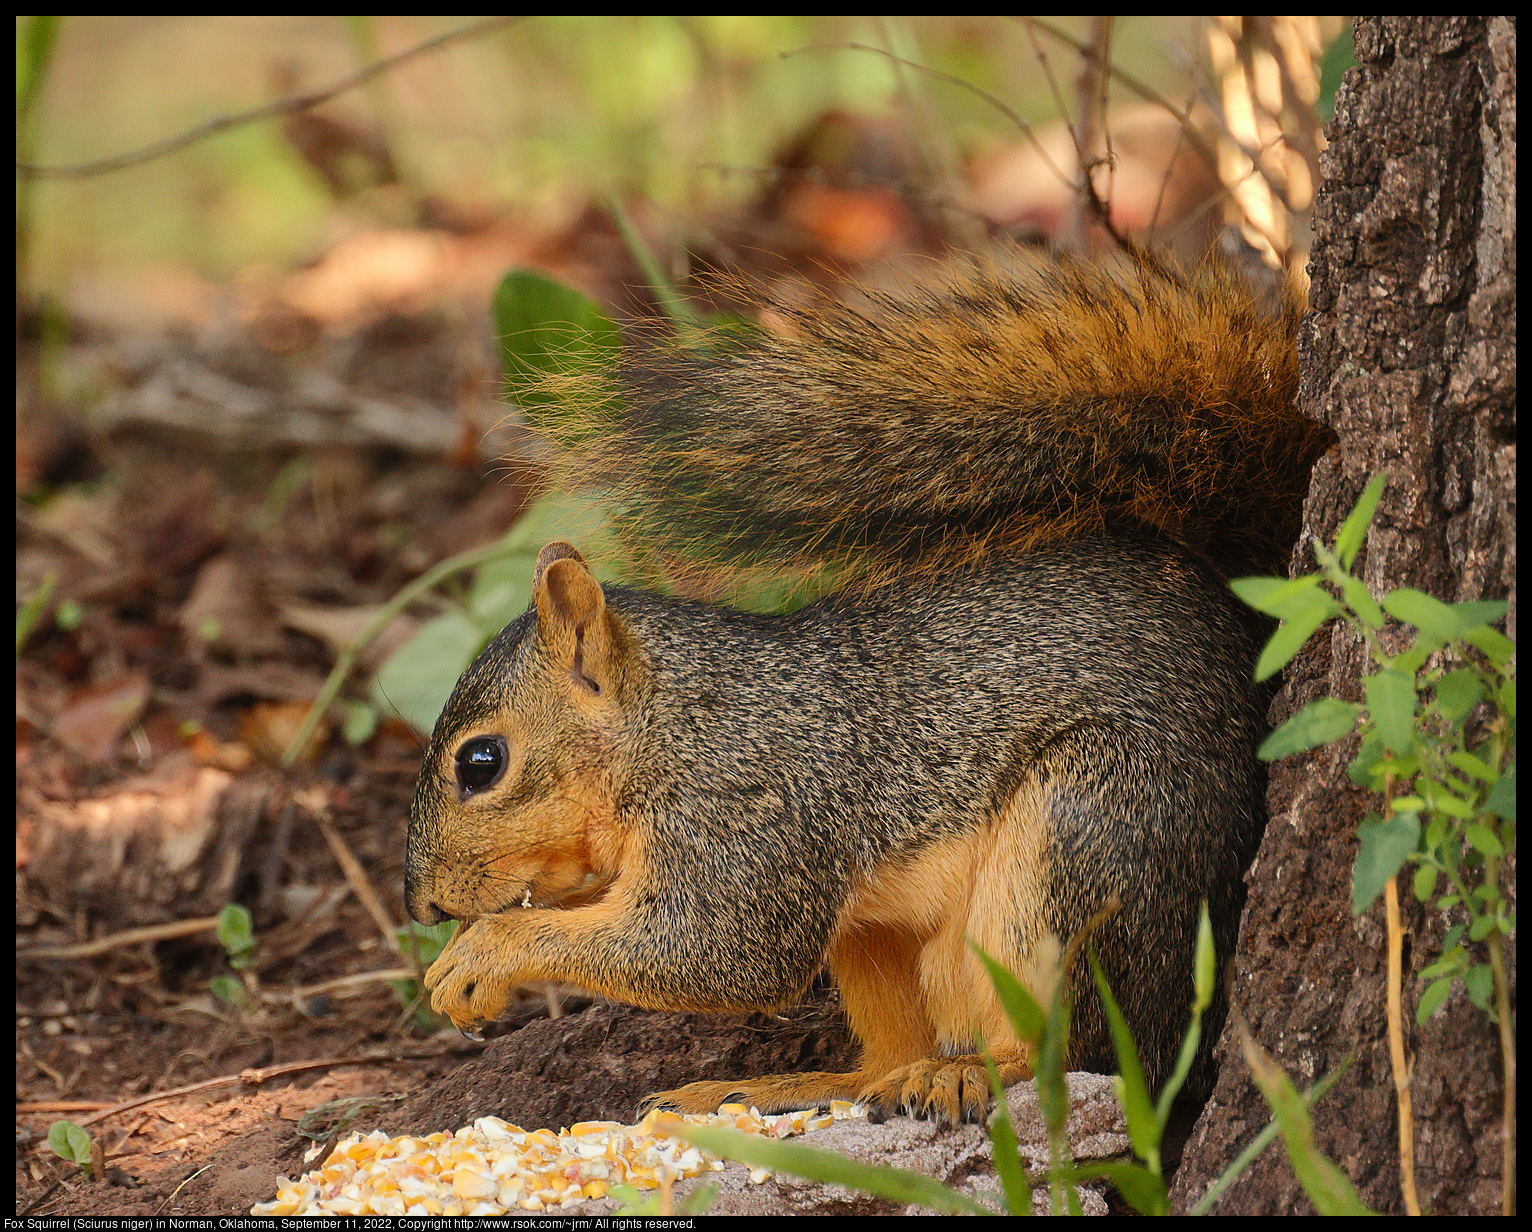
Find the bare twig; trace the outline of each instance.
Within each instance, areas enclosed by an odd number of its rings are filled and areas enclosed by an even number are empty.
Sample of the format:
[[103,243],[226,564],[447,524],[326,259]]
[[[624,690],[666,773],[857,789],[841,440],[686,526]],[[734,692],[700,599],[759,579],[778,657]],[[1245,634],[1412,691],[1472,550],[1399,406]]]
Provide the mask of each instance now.
[[1413,1122],[1410,1092],[1410,1071],[1403,1038],[1401,1000],[1402,964],[1402,939],[1396,878],[1390,878],[1385,887],[1385,912],[1387,935],[1387,986],[1386,990],[1387,1020],[1391,1062],[1398,1103],[1398,1126],[1402,1192],[1407,1214],[1417,1216],[1421,1214],[1415,1185],[1413,1143]]
[[209,136],[251,123],[310,109],[360,85],[410,59],[455,41],[475,36],[520,20],[524,15],[503,15],[479,20],[417,44],[371,65],[326,87],[285,97],[244,112],[216,117],[182,133],[131,152],[85,163],[55,166],[41,166],[25,162],[17,162],[17,170],[23,177],[82,178],[116,171],[139,165],[187,147]]
[[186,1176],[166,1198],[154,1212],[156,1216],[160,1215],[181,1190],[195,1178],[210,1169],[214,1165],[210,1164],[197,1169]]
[[273,1003],[296,1003],[316,996],[364,988],[368,985],[398,980],[410,980],[419,978],[415,969],[403,967],[391,967],[343,976],[311,985],[296,986],[284,989],[263,989],[261,993],[262,1000]]
[[843,49],[867,51],[887,57],[891,60],[967,90],[997,109],[1016,125],[1032,144],[1048,168],[1065,184],[1070,183],[1069,177],[1051,159],[1036,137],[1031,126],[1006,104],[988,92],[961,78],[898,56],[886,49],[853,42],[823,42],[810,44],[779,53],[782,58],[812,50]]
[[[1082,52],[1080,70],[1076,81],[1077,120],[1072,129],[1076,145],[1078,170],[1077,192],[1066,222],[1063,246],[1075,252],[1084,250],[1088,218],[1093,217],[1123,246],[1123,241],[1111,224],[1108,208],[1095,187],[1094,172],[1103,155],[1098,154],[1098,132],[1106,132],[1106,86],[1110,72],[1110,48],[1113,20],[1110,16],[1092,16],[1090,41]],[[1105,136],[1105,160],[1109,168],[1113,164],[1108,132]]]
[[259,1086],[274,1078],[307,1070],[354,1065],[378,1064],[398,1060],[424,1059],[440,1055],[440,1050],[405,1052],[395,1050],[376,1055],[363,1055],[286,1063],[262,1068],[253,1068],[164,1091],[150,1093],[100,1109],[76,1122],[82,1128],[124,1112],[151,1104],[219,1088],[234,1086]]
[[[1503,1088],[1502,1158],[1503,1162],[1502,1215],[1514,1214],[1515,1198],[1515,1140],[1516,1060],[1503,937],[1497,928],[1488,938],[1502,1059]],[[1497,876],[1489,884],[1498,884],[1498,859],[1494,860]]]
[[163,940],[217,930],[218,917],[201,917],[130,929],[73,945],[37,947],[15,951],[17,959],[62,960],[93,957],[112,950],[147,942]]
[[381,902],[365,871],[326,815],[321,812],[318,817],[318,825],[342,869],[347,881],[376,924],[386,945],[396,954],[402,952],[397,934],[398,929]]
[[[1108,70],[1113,78],[1147,101],[1162,107],[1180,122],[1193,148],[1208,166],[1216,170],[1218,163],[1216,153],[1201,136],[1187,109],[1178,107],[1163,95],[1116,65],[1109,65]],[[1089,50],[1085,44],[1041,19],[1034,17],[1025,17],[1017,19],[1038,28],[1084,55]]]

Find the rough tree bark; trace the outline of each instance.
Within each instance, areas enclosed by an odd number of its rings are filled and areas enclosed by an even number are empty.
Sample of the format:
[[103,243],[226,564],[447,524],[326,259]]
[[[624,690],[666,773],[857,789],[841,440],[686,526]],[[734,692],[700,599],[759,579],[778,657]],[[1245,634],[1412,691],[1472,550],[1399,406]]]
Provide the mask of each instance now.
[[[1313,569],[1309,540],[1332,538],[1371,475],[1385,469],[1391,477],[1359,564],[1374,595],[1407,584],[1449,601],[1514,596],[1515,194],[1515,18],[1409,16],[1356,19],[1356,62],[1339,93],[1315,216],[1310,315],[1302,339],[1302,408],[1337,431],[1340,443],[1316,468],[1294,567]],[[1379,1211],[1401,1212],[1398,1132],[1385,1020],[1385,939],[1381,902],[1355,920],[1348,909],[1356,824],[1375,803],[1344,774],[1355,740],[1274,765],[1270,791],[1272,820],[1249,876],[1251,892],[1237,958],[1233,1000],[1256,1038],[1303,1088],[1355,1058],[1315,1115],[1319,1146],[1352,1178],[1365,1202]],[[1500,1199],[1502,1094],[1498,1037],[1460,989],[1422,1029],[1413,1026],[1419,971],[1439,956],[1444,922],[1415,904],[1405,878],[1400,890],[1406,933],[1404,1019],[1412,1055],[1417,1187],[1425,1209],[1436,1214],[1497,1213]],[[1231,1024],[1220,1043],[1221,1079],[1189,1142],[1171,1196],[1179,1211],[1193,1204],[1271,1115],[1251,1081]],[[1271,718],[1278,723],[1318,695],[1360,700],[1366,648],[1341,628],[1317,637],[1291,666]],[[1313,1213],[1279,1145],[1268,1149],[1213,1209],[1218,1214]],[[1515,637],[1514,605],[1505,630]]]

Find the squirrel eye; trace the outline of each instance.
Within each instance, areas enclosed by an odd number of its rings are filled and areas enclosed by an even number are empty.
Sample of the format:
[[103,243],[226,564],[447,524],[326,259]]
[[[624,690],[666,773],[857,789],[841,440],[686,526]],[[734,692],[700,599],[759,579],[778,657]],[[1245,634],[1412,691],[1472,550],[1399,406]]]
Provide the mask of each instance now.
[[499,781],[505,771],[507,760],[505,741],[499,737],[476,737],[464,743],[457,751],[455,762],[458,788],[465,795],[489,788]]

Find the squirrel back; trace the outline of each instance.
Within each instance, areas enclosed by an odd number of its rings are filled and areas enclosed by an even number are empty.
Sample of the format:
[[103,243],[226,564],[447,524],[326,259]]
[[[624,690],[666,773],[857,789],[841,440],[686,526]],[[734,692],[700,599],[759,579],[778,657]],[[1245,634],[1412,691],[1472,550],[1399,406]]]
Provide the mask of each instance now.
[[1209,562],[1223,576],[1282,570],[1297,536],[1309,468],[1334,436],[1296,411],[1298,296],[1289,290],[1275,309],[1259,301],[1236,272],[1212,262],[1186,275],[1141,252],[1115,266],[1015,254],[1011,269],[988,265],[951,271],[899,294],[865,292],[855,305],[824,297],[767,305],[758,330],[730,333],[716,346],[643,347],[594,414],[565,417],[554,433],[569,457],[563,482],[601,487],[616,496],[631,557],[656,561],[655,576],[688,572],[714,582],[739,574],[829,573],[833,589],[861,590],[1005,557],[1100,530],[1128,527],[1160,531]]

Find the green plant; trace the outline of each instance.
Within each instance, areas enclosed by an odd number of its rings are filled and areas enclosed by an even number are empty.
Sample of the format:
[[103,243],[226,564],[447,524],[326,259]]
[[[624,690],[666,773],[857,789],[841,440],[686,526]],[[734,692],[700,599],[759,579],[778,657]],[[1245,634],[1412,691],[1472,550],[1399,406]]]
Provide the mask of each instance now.
[[[417,970],[423,971],[435,960],[455,933],[460,923],[456,920],[446,920],[434,925],[426,926],[412,920],[395,932],[401,952],[409,956]],[[446,1019],[435,1014],[425,1005],[422,990],[418,979],[390,980],[389,984],[405,1010],[410,1013],[417,1025],[427,1030],[437,1029],[446,1024]]]
[[1450,920],[1440,957],[1420,973],[1428,982],[1418,1001],[1416,1020],[1422,1023],[1442,1006],[1457,983],[1500,1030],[1506,1101],[1505,1146],[1506,1205],[1514,1167],[1514,1046],[1504,945],[1516,922],[1501,881],[1506,859],[1515,846],[1515,644],[1491,627],[1509,607],[1503,599],[1445,603],[1410,587],[1394,589],[1377,601],[1351,570],[1385,487],[1386,475],[1374,477],[1342,525],[1332,550],[1315,543],[1319,572],[1295,579],[1245,578],[1230,583],[1237,596],[1280,622],[1257,663],[1258,680],[1283,668],[1323,623],[1339,617],[1365,642],[1377,670],[1363,681],[1363,702],[1324,697],[1307,705],[1270,735],[1258,752],[1265,761],[1279,759],[1358,733],[1361,741],[1347,771],[1354,782],[1380,795],[1384,806],[1360,822],[1351,906],[1358,916],[1385,894],[1390,953],[1390,1024],[1400,1102],[1401,1146],[1406,1206],[1415,1209],[1407,1072],[1398,1013],[1397,974],[1400,948],[1395,879],[1411,863],[1413,893]]
[[230,966],[244,977],[223,974],[213,977],[208,987],[216,998],[242,1012],[251,1002],[251,992],[254,987],[257,944],[253,932],[253,919],[249,910],[239,904],[229,903],[221,910],[217,918],[215,935],[224,949]]
[[216,935],[227,954],[230,965],[237,970],[244,970],[254,967],[256,960],[256,943],[253,932],[253,919],[249,910],[238,904],[230,903],[222,909],[217,918]]
[[100,1175],[104,1161],[101,1157],[101,1147],[84,1128],[70,1121],[61,1120],[53,1123],[48,1132],[47,1140],[49,1148],[60,1157],[74,1164],[86,1175]]

